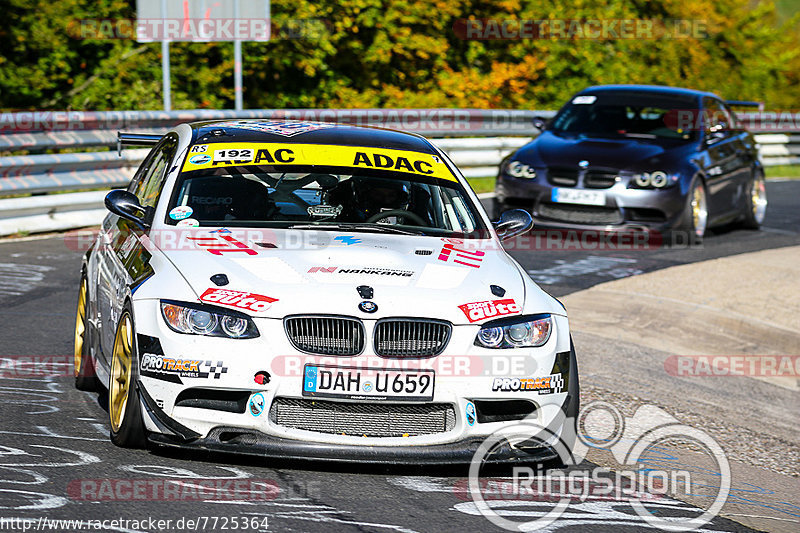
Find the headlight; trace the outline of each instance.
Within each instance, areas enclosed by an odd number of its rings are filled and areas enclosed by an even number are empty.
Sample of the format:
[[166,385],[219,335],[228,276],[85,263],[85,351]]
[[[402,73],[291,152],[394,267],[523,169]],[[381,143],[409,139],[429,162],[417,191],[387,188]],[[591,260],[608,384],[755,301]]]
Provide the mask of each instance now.
[[534,179],[536,176],[536,172],[534,168],[528,165],[522,163],[518,161],[512,161],[507,164],[506,169],[506,173],[513,177],[520,178]]
[[170,329],[179,333],[232,338],[240,339],[245,338],[254,338],[259,336],[258,330],[252,320],[244,314],[203,305],[161,300],[161,307],[162,316]]
[[495,325],[489,324],[483,326],[476,337],[475,345],[487,348],[507,348],[536,347],[544,345],[549,339],[552,329],[552,319],[550,315],[539,316],[508,323],[508,320],[503,320],[502,324]]
[[675,183],[678,179],[678,175],[670,175],[663,171],[654,171],[652,172],[644,172],[635,175],[633,180],[632,185],[638,188],[655,188],[660,189]]

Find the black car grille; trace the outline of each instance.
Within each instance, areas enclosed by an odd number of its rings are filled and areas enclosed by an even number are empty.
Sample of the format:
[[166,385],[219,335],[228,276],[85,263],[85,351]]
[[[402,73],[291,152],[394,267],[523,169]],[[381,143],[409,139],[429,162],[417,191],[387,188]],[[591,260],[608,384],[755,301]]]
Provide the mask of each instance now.
[[436,403],[420,405],[369,403],[344,403],[325,401],[285,398],[278,397],[274,400],[270,409],[270,419],[274,424],[285,427],[329,434],[340,434],[373,437],[400,437],[433,434],[451,431],[455,426],[455,412],[452,404]]
[[547,172],[547,177],[549,182],[554,185],[561,186],[574,186],[578,183],[579,170],[566,168],[550,167]]
[[348,356],[357,355],[362,352],[365,342],[364,325],[358,320],[353,318],[339,317],[311,316],[307,317],[290,317],[285,320],[285,327],[288,338],[294,347],[300,351],[319,355]]
[[537,209],[537,216],[553,220],[564,222],[580,224],[620,224],[623,220],[622,215],[618,209],[598,206],[591,206],[567,204],[562,204],[540,203]]
[[374,336],[374,349],[379,356],[388,357],[428,357],[439,355],[446,347],[450,339],[452,327],[450,323],[442,321],[410,319],[390,319],[379,321],[376,325]]
[[598,189],[609,188],[615,184],[619,174],[613,172],[589,171],[584,175],[584,185],[588,188],[593,188]]

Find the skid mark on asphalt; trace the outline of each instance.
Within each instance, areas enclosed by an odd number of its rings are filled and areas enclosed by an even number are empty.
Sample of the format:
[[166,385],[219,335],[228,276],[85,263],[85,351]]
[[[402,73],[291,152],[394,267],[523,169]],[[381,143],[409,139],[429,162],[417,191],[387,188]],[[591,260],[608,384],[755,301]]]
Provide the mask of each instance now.
[[627,265],[637,263],[637,259],[614,257],[591,256],[571,262],[564,260],[555,260],[556,265],[542,269],[532,269],[527,271],[535,282],[543,284],[559,284],[572,277],[587,275],[595,275],[608,278],[617,279],[640,274],[644,271]]
[[39,265],[8,263],[0,263],[0,296],[20,296],[32,290],[43,283],[46,273],[54,270],[54,267]]

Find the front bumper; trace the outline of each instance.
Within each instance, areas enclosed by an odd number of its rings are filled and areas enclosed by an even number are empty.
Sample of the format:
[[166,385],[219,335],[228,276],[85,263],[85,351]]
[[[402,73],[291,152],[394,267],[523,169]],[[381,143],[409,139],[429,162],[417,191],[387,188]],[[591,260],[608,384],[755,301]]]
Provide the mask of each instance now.
[[[483,438],[473,437],[450,443],[421,446],[390,446],[338,445],[281,438],[253,431],[243,431],[237,428],[220,427],[211,432],[206,438],[186,441],[163,434],[154,433],[149,436],[149,443],[159,447],[252,456],[293,461],[299,460],[347,463],[441,465],[468,464],[483,441]],[[498,447],[487,462],[496,463],[520,463],[549,461],[559,457],[556,452],[547,447],[519,449],[506,444]],[[231,441],[222,441],[219,436],[233,433],[240,436]]]
[[[274,418],[272,408],[279,400],[311,403],[369,407],[393,419],[392,427],[398,427],[391,406],[398,402],[368,400],[316,399],[303,396],[302,360],[311,356],[295,353],[286,342],[281,320],[259,319],[258,326],[262,336],[255,339],[234,341],[218,338],[202,338],[172,333],[157,320],[157,300],[142,300],[135,303],[139,330],[137,341],[140,354],[182,360],[205,360],[202,375],[165,376],[146,372],[139,377],[138,384],[146,426],[154,445],[262,456],[330,461],[360,461],[447,464],[469,462],[481,441],[505,425],[529,416],[546,427],[578,398],[573,389],[574,355],[569,338],[567,317],[553,315],[555,326],[554,333],[545,345],[517,354],[530,364],[524,374],[488,367],[501,358],[481,358],[490,350],[469,346],[464,356],[452,356],[472,363],[482,363],[472,375],[463,375],[458,364],[447,366],[447,353],[428,360],[437,369],[433,400],[429,402],[407,402],[402,405],[424,407],[445,406],[452,411],[446,429],[423,433],[408,431],[409,435],[362,435],[356,430],[347,432],[305,429],[302,425],[286,424]],[[561,385],[546,392],[508,388],[494,389],[495,376],[540,377],[554,374],[562,377]],[[496,412],[483,417],[481,404],[521,400],[532,405],[530,414],[499,420]],[[242,397],[245,404],[228,401],[225,408],[201,407],[186,401],[186,393],[199,390]],[[553,457],[550,451],[510,448],[497,456],[499,461],[542,461]],[[451,343],[463,347],[474,339],[476,326],[454,328]],[[346,368],[375,355],[366,353],[350,358],[340,358],[336,364]],[[259,371],[271,372],[271,380],[260,384],[253,380]],[[290,355],[295,364],[285,367],[277,364],[282,353]],[[251,412],[251,403],[257,395],[262,403],[260,413]],[[313,427],[318,427],[319,418],[330,414],[315,411]],[[357,421],[349,410],[344,416]],[[411,419],[412,429],[418,419]]]
[[[502,174],[497,178],[496,195],[498,202],[509,208],[522,208],[531,212],[537,227],[551,227],[602,231],[606,232],[631,231],[665,232],[679,224],[686,204],[686,197],[679,184],[661,190],[628,188],[628,179],[623,179],[608,188],[595,188],[587,190],[604,192],[606,202],[604,206],[587,206],[552,202],[553,190],[560,186],[551,184],[544,175],[533,179],[516,178]],[[570,188],[584,188],[580,186]]]

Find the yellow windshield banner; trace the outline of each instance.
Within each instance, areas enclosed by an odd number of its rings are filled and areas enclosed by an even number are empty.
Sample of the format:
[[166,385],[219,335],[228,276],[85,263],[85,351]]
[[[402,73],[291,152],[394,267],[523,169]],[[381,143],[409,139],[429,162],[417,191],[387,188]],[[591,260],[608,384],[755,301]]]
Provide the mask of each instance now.
[[333,145],[270,143],[215,143],[193,145],[183,167],[183,172],[229,166],[262,165],[284,166],[289,165],[319,165],[365,169],[391,170],[421,176],[427,176],[454,182],[457,181],[439,156],[395,149]]

